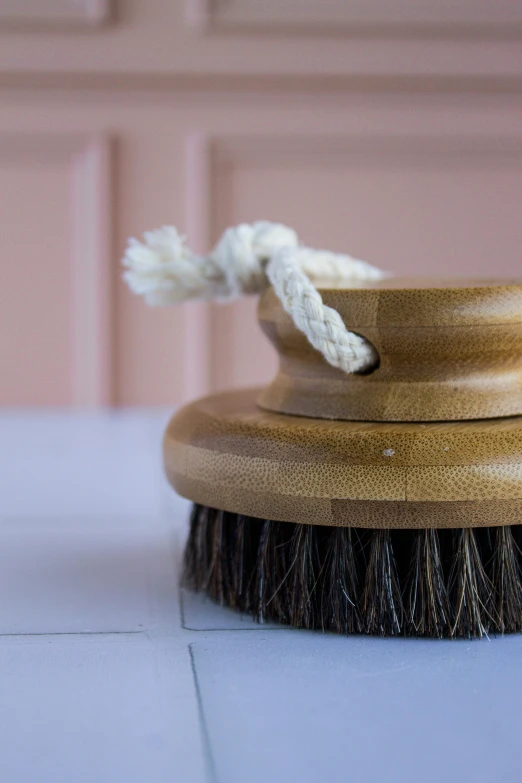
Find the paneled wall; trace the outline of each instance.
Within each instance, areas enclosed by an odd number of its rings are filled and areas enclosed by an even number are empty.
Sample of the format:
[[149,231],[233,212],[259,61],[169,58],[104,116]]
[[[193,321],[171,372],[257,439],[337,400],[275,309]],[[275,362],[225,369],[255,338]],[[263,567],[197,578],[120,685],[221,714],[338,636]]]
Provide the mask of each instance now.
[[275,357],[256,326],[254,299],[227,306],[188,304],[175,309],[148,309],[121,284],[119,262],[127,237],[168,222],[181,228],[195,250],[207,250],[227,225],[262,218],[285,222],[296,228],[305,243],[352,253],[399,274],[520,276],[522,233],[522,5],[506,0],[466,0],[459,3],[398,0],[185,0],[0,0],[0,335],[0,404],[81,406],[177,403],[216,388],[263,383],[275,371]]

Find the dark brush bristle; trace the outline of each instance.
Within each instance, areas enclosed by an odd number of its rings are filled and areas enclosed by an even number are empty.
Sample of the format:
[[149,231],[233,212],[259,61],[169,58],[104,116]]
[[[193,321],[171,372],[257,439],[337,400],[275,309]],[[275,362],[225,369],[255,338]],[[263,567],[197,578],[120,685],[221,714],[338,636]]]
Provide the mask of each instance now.
[[496,588],[495,602],[499,628],[502,633],[522,632],[522,618],[520,608],[522,604],[522,574],[520,562],[520,551],[515,541],[510,527],[498,527],[495,532],[495,544],[493,558],[492,580]]
[[333,528],[328,538],[326,546],[324,562],[324,588],[322,592],[322,604],[321,609],[322,625],[324,629],[347,634],[352,633],[362,632],[363,628],[358,605],[358,600],[360,589],[360,581],[358,559],[354,550],[354,544],[355,532],[350,528]]
[[397,567],[391,540],[391,534],[389,530],[374,530],[371,538],[365,582],[360,609],[362,616],[363,631],[368,634],[384,636],[401,634],[404,612]]
[[451,631],[452,636],[480,637],[488,634],[490,630],[499,628],[495,606],[495,589],[486,572],[479,547],[478,537],[472,528],[455,529],[454,560],[449,579],[449,592],[452,606]]
[[248,585],[248,550],[249,530],[246,518],[242,515],[237,515],[235,527],[231,522],[230,538],[229,536],[230,556],[231,584],[229,603],[231,607],[245,612],[249,609],[248,593],[247,589]]
[[184,553],[183,574],[183,584],[197,591],[206,589],[206,579],[208,568],[208,553],[207,542],[209,531],[210,520],[214,515],[214,510],[207,507],[194,504],[192,510],[189,535]]
[[193,589],[204,592],[217,602],[251,614],[258,621],[275,621],[296,627],[331,631],[344,634],[357,633],[438,637],[478,637],[491,633],[522,632],[522,526],[448,530],[366,530],[355,528],[333,528],[257,519],[195,505],[184,558],[184,584]]
[[209,566],[207,572],[206,584],[205,589],[211,598],[221,605],[225,604],[225,598],[228,593],[228,554],[225,541],[224,518],[224,512],[218,510],[214,515],[213,523],[210,532],[210,551],[211,553]]
[[314,628],[317,614],[318,596],[316,590],[320,569],[320,559],[318,545],[319,532],[315,526],[305,525],[296,525],[290,547],[288,568],[290,573],[289,577],[290,583],[288,588],[289,596],[289,614],[290,624],[295,627]]
[[292,570],[289,566],[289,560],[294,532],[294,526],[287,523],[276,522],[271,523],[273,529],[271,539],[271,571],[273,578],[270,588],[270,594],[265,607],[266,618],[280,623],[291,623],[290,606],[290,591]]
[[411,551],[411,570],[405,593],[405,620],[406,632],[412,635],[442,637],[447,631],[450,621],[449,600],[445,584],[438,533],[435,529],[412,531],[413,539]]
[[253,615],[258,622],[264,622],[266,618],[266,610],[269,600],[272,599],[276,582],[274,574],[274,552],[275,524],[266,519],[262,524],[259,539],[256,564],[251,580],[252,584],[250,602]]

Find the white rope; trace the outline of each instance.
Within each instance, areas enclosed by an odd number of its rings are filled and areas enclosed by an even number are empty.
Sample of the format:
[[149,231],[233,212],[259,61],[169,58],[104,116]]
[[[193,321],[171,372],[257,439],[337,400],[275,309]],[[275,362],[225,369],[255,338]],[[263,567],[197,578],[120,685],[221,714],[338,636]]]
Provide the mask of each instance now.
[[385,273],[365,262],[347,256],[300,246],[297,234],[284,225],[261,221],[251,224],[243,224],[227,229],[208,257],[192,253],[174,227],[165,227],[144,234],[144,243],[130,238],[123,260],[126,269],[124,278],[133,292],[142,295],[150,305],[170,304],[190,299],[211,300],[231,300],[245,294],[260,293],[270,283],[297,327],[330,364],[348,373],[364,371],[374,365],[378,357],[373,346],[362,337],[347,330],[339,313],[324,304],[314,281],[330,284],[341,282],[347,286],[383,278]]

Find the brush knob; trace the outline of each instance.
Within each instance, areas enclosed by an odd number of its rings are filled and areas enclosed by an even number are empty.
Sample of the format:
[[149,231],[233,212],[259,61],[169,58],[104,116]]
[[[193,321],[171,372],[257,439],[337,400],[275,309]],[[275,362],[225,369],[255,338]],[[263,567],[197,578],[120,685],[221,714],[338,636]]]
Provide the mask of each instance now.
[[276,378],[261,394],[258,401],[262,408],[276,412],[318,418],[364,421],[445,421],[494,418],[522,414],[522,281],[479,281],[390,279],[356,288],[319,288],[324,303],[338,311],[348,329],[361,335],[371,342],[379,354],[379,364],[367,373],[350,375],[329,365],[295,326],[271,288],[259,300],[259,320],[262,328],[279,352],[280,364]]

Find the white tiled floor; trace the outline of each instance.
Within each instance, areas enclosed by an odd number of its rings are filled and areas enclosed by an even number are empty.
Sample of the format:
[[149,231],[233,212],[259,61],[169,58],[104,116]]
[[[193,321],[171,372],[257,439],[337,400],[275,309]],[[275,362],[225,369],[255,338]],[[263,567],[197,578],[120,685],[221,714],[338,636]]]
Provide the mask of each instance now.
[[257,625],[178,588],[177,566],[185,533],[188,504],[172,494],[161,476],[160,444],[166,413],[128,412],[100,414],[4,414],[0,424],[0,778],[3,783],[263,783],[342,781],[357,783],[519,783],[522,779],[522,718],[519,706],[522,687],[522,637],[513,637],[473,643],[344,638]]

